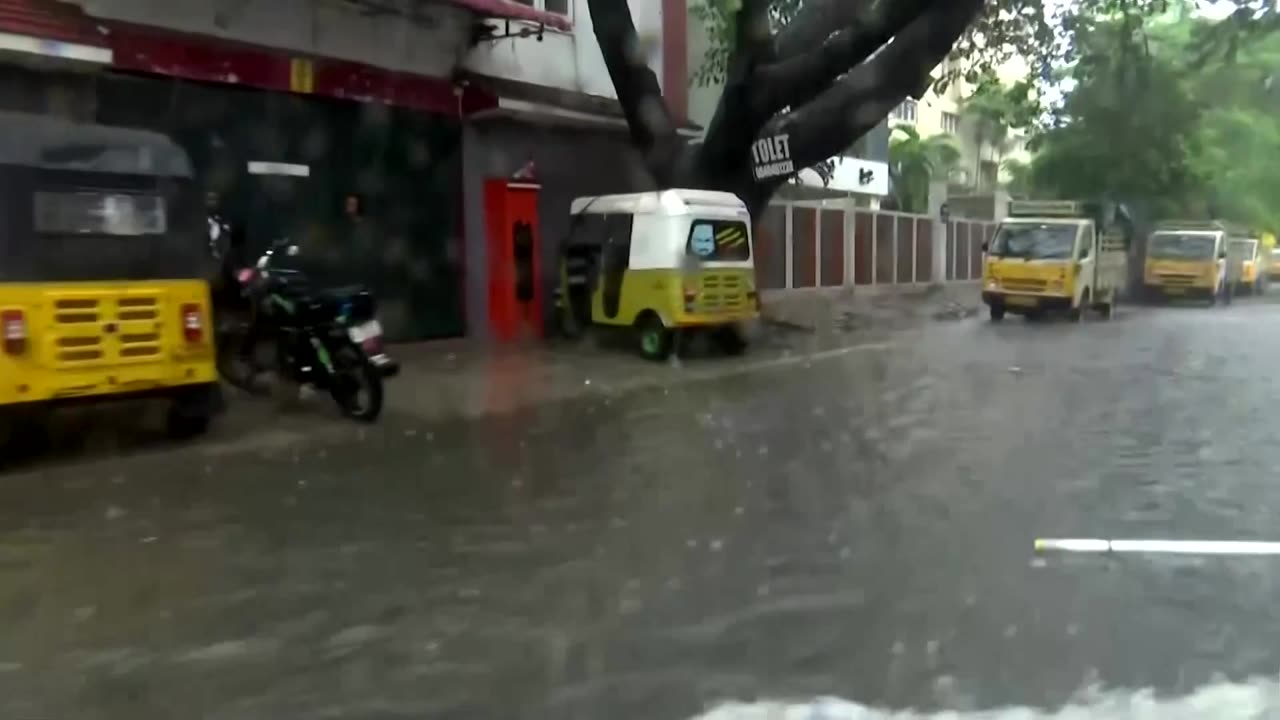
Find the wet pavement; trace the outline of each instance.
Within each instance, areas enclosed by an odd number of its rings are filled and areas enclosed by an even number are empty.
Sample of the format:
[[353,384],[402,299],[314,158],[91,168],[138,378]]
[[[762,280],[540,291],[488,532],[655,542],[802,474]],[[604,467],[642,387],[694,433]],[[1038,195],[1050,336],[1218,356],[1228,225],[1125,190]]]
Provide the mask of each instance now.
[[869,708],[956,709],[981,717],[1035,717],[1021,705],[1055,717],[1267,717],[1280,711],[1279,558],[1035,558],[1031,543],[1037,536],[1280,539],[1279,304],[1259,300],[1226,308],[1128,309],[1112,323],[989,323],[975,318],[899,332],[809,359],[780,351],[684,382],[681,368],[656,369],[649,384],[601,390],[461,420],[394,412],[377,428],[354,428],[306,411],[281,416],[266,432],[288,433],[287,443],[242,442],[223,435],[203,444],[41,465],[0,477],[0,718],[611,718],[749,718],[888,717]]

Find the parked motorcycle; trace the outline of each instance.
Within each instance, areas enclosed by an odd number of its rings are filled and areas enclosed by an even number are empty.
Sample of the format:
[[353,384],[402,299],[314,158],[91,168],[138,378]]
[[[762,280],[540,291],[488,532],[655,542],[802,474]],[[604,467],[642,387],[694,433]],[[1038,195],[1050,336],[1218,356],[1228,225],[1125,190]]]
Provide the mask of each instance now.
[[[299,248],[285,240],[276,243],[257,260],[255,267],[238,269],[235,276],[243,303],[224,309],[218,323],[219,370],[231,384],[255,393],[258,368],[256,350],[266,342],[275,346],[274,368],[279,375],[297,383],[328,391],[346,417],[372,423],[380,414],[383,403],[383,380],[398,374],[399,364],[386,353],[381,325],[377,319],[375,298],[366,290],[358,287],[319,289],[312,287],[303,272],[277,267],[278,255],[297,256]],[[248,360],[248,371],[237,366],[241,360]]]

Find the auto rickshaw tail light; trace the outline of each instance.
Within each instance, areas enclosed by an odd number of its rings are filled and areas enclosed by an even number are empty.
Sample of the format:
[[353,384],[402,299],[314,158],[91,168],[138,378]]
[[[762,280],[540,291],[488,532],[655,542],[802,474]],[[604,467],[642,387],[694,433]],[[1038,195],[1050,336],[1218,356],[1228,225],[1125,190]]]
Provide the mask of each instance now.
[[698,294],[697,290],[686,286],[683,289],[683,296],[685,311],[688,312],[692,312],[694,308],[694,304],[697,298]]
[[24,311],[16,309],[0,311],[0,322],[3,326],[3,332],[4,352],[9,355],[22,355],[26,350],[28,337]]
[[184,338],[188,343],[197,343],[202,341],[204,333],[203,323],[199,304],[193,303],[182,304],[181,310]]

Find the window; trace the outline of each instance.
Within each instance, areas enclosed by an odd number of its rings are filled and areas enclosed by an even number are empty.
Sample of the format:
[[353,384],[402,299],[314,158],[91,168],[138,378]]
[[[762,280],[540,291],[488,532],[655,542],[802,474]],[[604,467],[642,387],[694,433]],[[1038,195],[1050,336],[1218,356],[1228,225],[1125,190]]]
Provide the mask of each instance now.
[[571,0],[511,0],[515,2],[530,7],[547,12],[568,16],[570,13]]
[[915,123],[917,120],[917,103],[914,99],[908,98],[903,101],[897,108],[895,108],[892,114],[893,119],[909,123]]
[[745,223],[738,221],[710,220],[696,220],[691,227],[687,247],[688,254],[704,261],[747,261],[751,256],[748,229]]
[[1171,232],[1159,232],[1153,234],[1149,242],[1147,253],[1147,258],[1183,260],[1201,260],[1213,258],[1218,239],[1213,232],[1193,232],[1189,233]]
[[953,134],[958,134],[960,129],[960,117],[958,114],[944,111],[942,114],[942,128],[943,132]]
[[1063,260],[1072,258],[1079,227],[1073,223],[1007,223],[1000,226],[990,246],[989,254],[993,257],[1018,258],[1029,260]]
[[35,196],[35,228],[38,233],[57,235],[96,235],[135,236],[163,234],[166,230],[166,214],[163,198],[158,196],[113,194],[83,191],[63,193],[37,192]]

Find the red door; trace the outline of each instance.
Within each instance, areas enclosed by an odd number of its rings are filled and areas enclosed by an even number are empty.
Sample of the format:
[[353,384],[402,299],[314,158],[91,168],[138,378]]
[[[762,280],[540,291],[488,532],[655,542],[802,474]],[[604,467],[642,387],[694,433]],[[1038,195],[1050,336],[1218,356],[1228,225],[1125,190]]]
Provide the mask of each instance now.
[[489,327],[492,336],[499,341],[509,342],[543,337],[543,292],[541,279],[540,238],[537,206],[540,186],[534,183],[504,180],[489,180],[485,186],[486,222],[488,233],[488,289]]

